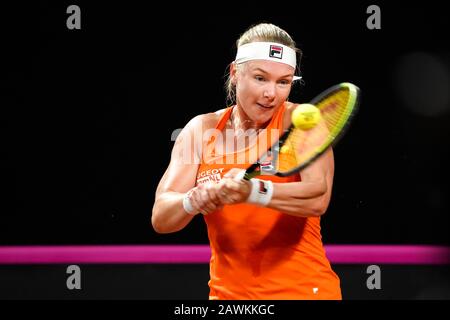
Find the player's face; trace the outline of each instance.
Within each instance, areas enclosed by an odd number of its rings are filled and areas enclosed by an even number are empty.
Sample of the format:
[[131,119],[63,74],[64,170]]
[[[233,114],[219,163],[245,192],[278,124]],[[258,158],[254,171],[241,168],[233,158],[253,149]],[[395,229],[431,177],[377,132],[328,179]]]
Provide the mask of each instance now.
[[261,60],[255,60],[248,62],[240,67],[235,73],[237,103],[244,111],[249,118],[257,125],[262,125],[268,122],[284,101],[286,101],[290,92],[295,69],[283,63]]

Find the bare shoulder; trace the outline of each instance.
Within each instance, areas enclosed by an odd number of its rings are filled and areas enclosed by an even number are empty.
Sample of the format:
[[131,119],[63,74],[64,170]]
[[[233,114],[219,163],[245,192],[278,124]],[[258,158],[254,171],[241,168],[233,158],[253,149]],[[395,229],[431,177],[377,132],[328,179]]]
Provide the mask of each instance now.
[[205,114],[203,115],[204,119],[204,124],[207,129],[216,127],[220,119],[224,113],[225,113],[226,109],[221,109],[214,112]]
[[191,120],[189,122],[186,126],[186,127],[190,127],[193,129],[200,129],[205,130],[213,128],[217,125],[219,121],[221,116],[222,116],[226,109],[220,109],[219,111],[213,112],[198,115]]

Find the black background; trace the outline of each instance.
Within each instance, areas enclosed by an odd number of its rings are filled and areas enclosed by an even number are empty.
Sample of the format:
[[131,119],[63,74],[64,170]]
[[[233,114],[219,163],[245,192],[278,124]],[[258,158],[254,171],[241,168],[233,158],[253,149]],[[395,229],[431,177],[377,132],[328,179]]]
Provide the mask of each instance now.
[[[160,7],[122,1],[115,3],[60,2],[3,6],[2,23],[3,42],[2,77],[6,92],[1,97],[1,188],[0,244],[101,244],[208,243],[204,223],[199,216],[183,231],[168,235],[157,235],[149,224],[156,186],[169,162],[172,131],[182,127],[195,115],[225,107],[224,75],[235,54],[235,41],[252,23],[273,22],[288,31],[303,51],[302,72],[306,83],[293,89],[290,101],[305,102],[329,86],[346,81],[353,82],[361,88],[363,95],[360,111],[348,134],[335,149],[336,170],[332,202],[321,223],[324,243],[449,244],[448,163],[449,109],[434,116],[425,116],[413,112],[405,106],[396,89],[396,71],[403,56],[416,52],[423,52],[440,58],[449,75],[448,15],[441,2],[416,4],[409,2],[377,3],[381,9],[381,30],[369,30],[366,26],[368,2],[231,2],[224,4],[162,3]],[[68,30],[66,7],[75,3],[81,7],[81,30]]]

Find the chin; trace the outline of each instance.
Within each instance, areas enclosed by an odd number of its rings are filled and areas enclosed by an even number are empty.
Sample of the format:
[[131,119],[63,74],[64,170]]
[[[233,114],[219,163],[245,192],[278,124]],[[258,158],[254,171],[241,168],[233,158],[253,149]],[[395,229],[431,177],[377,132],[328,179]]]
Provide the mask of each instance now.
[[247,118],[253,122],[256,126],[262,126],[268,123],[274,115],[278,109],[277,107],[268,109],[262,109],[254,105],[252,106],[246,110],[244,108],[244,112],[246,113]]
[[277,109],[278,108],[274,108],[270,109],[264,110],[259,109],[255,110],[258,112],[255,112],[255,122],[261,123],[261,124],[265,123],[271,119],[274,115]]
[[273,112],[269,114],[259,115],[258,115],[252,120],[254,121],[256,125],[261,126],[269,122],[271,119],[274,113]]

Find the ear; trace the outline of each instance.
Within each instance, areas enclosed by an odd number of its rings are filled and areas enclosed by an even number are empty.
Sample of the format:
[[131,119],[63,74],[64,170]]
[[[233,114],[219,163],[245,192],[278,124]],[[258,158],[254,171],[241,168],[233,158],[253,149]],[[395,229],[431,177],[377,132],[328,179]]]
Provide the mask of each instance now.
[[237,71],[236,63],[234,62],[230,64],[230,80],[233,85],[236,85]]

